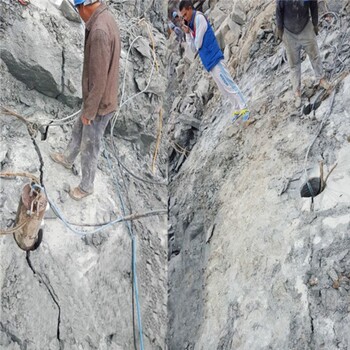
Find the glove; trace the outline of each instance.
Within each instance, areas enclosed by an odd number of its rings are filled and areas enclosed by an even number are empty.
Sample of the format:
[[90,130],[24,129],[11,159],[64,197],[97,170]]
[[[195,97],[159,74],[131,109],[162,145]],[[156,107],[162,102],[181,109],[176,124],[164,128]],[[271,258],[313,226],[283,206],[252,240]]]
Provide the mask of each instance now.
[[314,30],[316,37],[318,35],[319,29],[318,31],[318,26],[314,26]]
[[281,40],[282,40],[283,34],[283,28],[277,28],[277,37]]

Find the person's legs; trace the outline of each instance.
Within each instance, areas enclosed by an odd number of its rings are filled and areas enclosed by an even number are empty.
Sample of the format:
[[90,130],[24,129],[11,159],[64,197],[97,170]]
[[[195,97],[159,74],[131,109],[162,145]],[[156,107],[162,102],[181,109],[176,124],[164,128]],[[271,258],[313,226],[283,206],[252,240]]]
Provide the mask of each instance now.
[[301,56],[300,58],[301,52],[301,45],[299,41],[299,36],[294,34],[290,32],[286,29],[284,29],[283,37],[282,39],[285,46],[288,63],[290,67],[290,78],[295,98],[295,105],[298,109],[301,105]]
[[80,183],[79,187],[83,192],[88,193],[92,193],[93,191],[94,182],[100,150],[102,138],[109,121],[113,117],[114,112],[104,116],[96,116],[95,120],[89,125],[84,125],[82,131],[81,154],[81,159],[82,179]]
[[228,98],[232,105],[235,110],[239,110],[246,109],[247,105],[244,97],[242,93],[239,88],[233,80],[230,73],[227,68],[225,63],[222,59],[218,64],[213,67],[210,73],[217,85],[221,93]]
[[82,134],[82,129],[83,125],[79,116],[74,125],[72,131],[71,137],[66,149],[63,153],[57,152],[49,153],[52,160],[68,169],[71,169],[76,158],[79,153]]
[[81,120],[80,116],[79,116],[74,125],[72,131],[71,137],[66,149],[63,154],[65,161],[70,164],[73,164],[80,151],[82,136],[83,128],[83,124]]
[[324,74],[321,57],[317,42],[316,36],[313,29],[311,22],[310,21],[301,34],[301,42],[309,58],[315,74],[316,83],[320,82],[321,86],[328,88],[328,83],[324,79]]
[[285,29],[284,30],[283,37],[283,41],[285,46],[288,63],[290,67],[290,77],[294,93],[300,96],[301,86],[301,57],[300,59],[301,46],[297,36]]

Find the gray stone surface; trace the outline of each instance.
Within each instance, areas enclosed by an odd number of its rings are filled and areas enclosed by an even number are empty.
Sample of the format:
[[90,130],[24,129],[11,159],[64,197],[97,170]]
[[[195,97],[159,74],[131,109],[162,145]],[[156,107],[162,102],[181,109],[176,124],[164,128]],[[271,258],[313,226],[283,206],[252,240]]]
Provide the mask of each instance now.
[[[67,194],[68,187],[79,183],[79,161],[76,165],[78,176],[52,162],[48,155],[51,150],[62,150],[69,138],[70,124],[50,127],[47,140],[36,139],[44,157],[43,176],[48,193],[70,222],[95,224],[110,221],[123,213],[117,194],[116,178],[127,207],[138,213],[169,206],[169,223],[164,215],[145,218],[132,223],[136,235],[138,276],[145,349],[221,349],[350,349],[349,329],[350,257],[350,118],[349,101],[350,75],[337,88],[332,111],[310,152],[306,165],[309,177],[318,176],[318,162],[323,159],[326,171],[338,162],[322,194],[317,196],[312,211],[309,199],[300,198],[299,189],[306,179],[304,171],[305,152],[330,107],[331,97],[326,98],[315,112],[307,116],[295,110],[283,49],[273,38],[274,3],[269,1],[206,1],[217,29],[225,22],[220,34],[230,70],[249,103],[253,122],[247,127],[230,121],[232,112],[198,58],[182,53],[172,35],[167,43],[164,35],[166,2],[110,0],[111,9],[120,24],[122,36],[120,107],[113,130],[108,128],[104,151],[98,165],[95,194],[80,203],[73,202]],[[28,256],[18,248],[11,234],[0,238],[0,348],[8,350],[74,349],[123,350],[133,348],[131,268],[131,243],[126,226],[120,223],[98,234],[75,235],[49,210],[44,221],[44,238],[39,248]],[[79,109],[80,79],[83,44],[83,26],[67,20],[59,9],[61,1],[32,0],[29,7],[5,0],[1,4],[2,21],[0,35],[5,48],[0,59],[0,102],[36,122],[56,121]],[[40,176],[40,163],[23,123],[0,112],[1,149],[0,154],[1,170],[28,171]],[[322,27],[318,39],[327,76],[332,80],[350,65],[348,41],[350,31],[348,15],[349,1],[339,3],[330,1],[333,10],[339,11],[340,21],[329,28]],[[11,227],[15,216],[20,192],[25,179],[0,179],[0,228]],[[313,93],[312,70],[308,60],[303,60],[303,104]],[[157,162],[152,166],[156,140],[162,130]],[[109,141],[112,134],[116,143],[118,160],[112,154]],[[32,33],[47,40],[48,45],[31,37]],[[153,61],[152,40],[155,44],[156,63]],[[33,33],[23,32],[27,22]],[[169,187],[163,186],[169,172]],[[163,129],[159,129],[162,114]]]
[[236,1],[234,5],[233,9],[230,15],[230,18],[235,22],[240,25],[242,25],[245,23],[246,19],[246,14],[242,8],[243,3],[242,5],[241,3]]
[[[73,233],[49,210],[44,221],[42,245],[28,256],[19,249],[11,235],[0,236],[0,282],[1,296],[0,319],[0,349],[52,350],[111,349],[121,350],[134,348],[133,332],[131,266],[131,240],[126,226],[121,222],[99,233],[88,234],[83,238]],[[155,27],[163,28],[166,3],[146,1],[134,8],[130,3],[111,4],[111,10],[120,24],[122,37],[122,68],[127,68],[123,100],[124,104],[119,111],[117,124],[113,131],[119,160],[135,175],[155,184],[138,180],[123,169],[111,152],[109,128],[105,141],[111,158],[109,163],[105,152],[99,160],[94,194],[81,202],[75,202],[67,195],[67,188],[78,185],[80,168],[77,161],[78,176],[50,161],[49,152],[62,150],[69,139],[71,124],[50,127],[47,140],[36,139],[43,157],[43,173],[44,183],[50,198],[60,209],[69,222],[93,224],[109,222],[123,214],[117,191],[119,185],[126,210],[134,213],[166,208],[167,198],[166,187],[158,184],[166,181],[166,152],[162,138],[154,169],[151,168],[159,122],[159,110],[166,86],[163,77],[166,47],[164,33]],[[84,26],[67,20],[59,9],[61,2],[33,0],[27,8],[18,3],[5,0],[1,5],[2,18],[0,39],[4,46],[0,62],[1,71],[0,92],[1,104],[40,124],[66,117],[80,108],[81,78]],[[145,349],[164,349],[167,324],[167,254],[166,215],[138,219],[132,225],[137,245],[137,263],[139,292]],[[40,163],[25,126],[21,121],[0,111],[1,155],[1,171],[25,171],[40,175]],[[1,179],[0,184],[1,229],[11,225],[15,217],[21,189],[26,179]],[[148,8],[146,19],[154,38],[158,69],[151,78],[150,71],[153,56],[144,57],[133,47],[126,63],[126,54],[134,38],[140,34],[150,53],[152,47],[146,24],[139,21],[143,5]],[[149,90],[125,102],[140,91],[135,84],[135,78],[144,75],[156,87],[158,95]],[[135,318],[136,344],[139,348],[137,320]],[[79,230],[92,231],[92,227],[74,226]],[[121,69],[121,91],[125,70]]]
[[[326,172],[336,160],[339,166],[330,177],[325,191],[315,198],[314,211],[310,211],[310,199],[302,199],[298,192],[305,179],[303,173],[306,150],[330,107],[331,98],[326,98],[314,115],[304,116],[293,108],[293,97],[288,77],[289,67],[281,58],[282,43],[278,45],[271,39],[274,4],[267,1],[260,2],[249,1],[241,3],[248,18],[241,27],[242,35],[234,49],[237,54],[229,58],[229,69],[235,68],[235,80],[248,100],[253,123],[247,127],[230,122],[231,110],[197,60],[187,65],[184,76],[176,84],[178,93],[170,96],[182,96],[182,101],[173,104],[169,138],[187,150],[186,154],[174,146],[170,150],[169,219],[169,318],[168,345],[170,349],[338,349],[350,349],[350,342],[347,330],[350,326],[349,311],[350,216],[350,150],[349,141],[350,127],[348,95],[349,76],[340,84],[329,119],[312,148],[306,165],[310,176],[318,176],[318,162],[322,159],[326,164]],[[331,63],[331,49],[327,36],[334,36],[333,42],[343,42],[339,50],[343,64],[332,65],[332,81],[340,70],[348,70],[349,64],[348,40],[341,36],[349,30],[349,18],[341,12],[342,28],[337,23],[329,30],[322,29],[318,38],[325,67]],[[204,106],[199,97],[188,98],[202,79],[208,79],[212,96]],[[189,129],[183,115],[193,107],[197,119],[201,121],[200,130]],[[310,64],[307,59],[302,63],[303,81],[313,76]],[[231,3],[232,11],[225,11],[230,17],[238,1]],[[302,103],[307,103],[306,88]]]
[[66,20],[57,9],[48,7],[44,10],[32,4],[34,11],[24,11],[21,15],[15,13],[7,2],[2,3],[5,30],[1,35],[2,47],[1,58],[7,66],[10,73],[17,79],[25,83],[29,89],[34,89],[47,96],[59,99],[72,107],[77,105],[80,101],[81,97],[80,79],[81,71],[82,47],[83,30],[80,24],[75,24]]

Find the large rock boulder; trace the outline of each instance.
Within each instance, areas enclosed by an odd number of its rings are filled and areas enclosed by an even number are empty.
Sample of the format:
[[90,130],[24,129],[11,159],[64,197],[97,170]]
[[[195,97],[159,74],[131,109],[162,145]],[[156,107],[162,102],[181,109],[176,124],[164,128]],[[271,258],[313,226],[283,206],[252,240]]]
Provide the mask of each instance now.
[[31,16],[26,16],[25,20],[16,20],[11,27],[7,31],[1,52],[1,58],[3,59],[12,75],[18,79],[26,83],[30,88],[34,88],[48,96],[55,97],[60,94],[61,90],[62,64],[62,49],[58,46],[56,41],[41,22],[32,20]]
[[[56,98],[71,106],[79,102],[81,98],[81,87],[82,49],[83,31],[80,25],[68,23],[54,7],[52,12],[45,12],[37,7],[34,11],[23,10],[22,16],[13,16],[13,12],[6,9],[7,4],[3,4],[4,22],[5,30],[1,39],[2,43],[1,58],[7,66],[10,73],[17,79],[27,85],[29,89],[34,89],[47,96]],[[74,26],[73,31],[79,35],[69,33],[71,24]]]

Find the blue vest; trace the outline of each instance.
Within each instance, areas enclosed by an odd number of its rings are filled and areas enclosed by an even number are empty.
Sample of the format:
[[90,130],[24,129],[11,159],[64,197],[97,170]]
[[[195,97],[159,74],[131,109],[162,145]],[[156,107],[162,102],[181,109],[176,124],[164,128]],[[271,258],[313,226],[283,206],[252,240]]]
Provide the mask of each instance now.
[[[204,66],[207,71],[210,71],[218,62],[224,58],[224,56],[219,46],[212,28],[207,20],[207,29],[204,35],[203,40],[202,46],[199,50],[199,55]],[[189,24],[190,29],[193,31],[195,38],[196,34],[194,28],[194,24],[196,15],[196,11],[194,10],[191,20]]]

